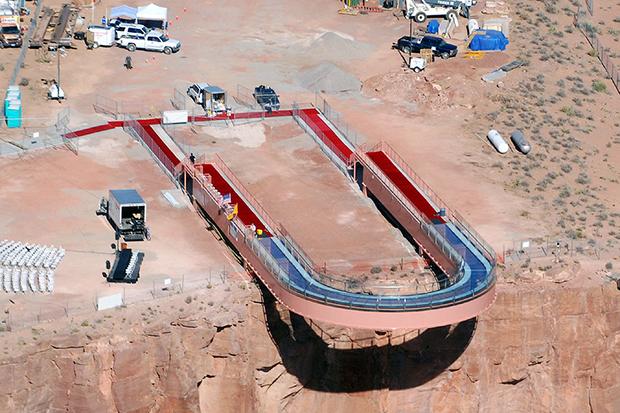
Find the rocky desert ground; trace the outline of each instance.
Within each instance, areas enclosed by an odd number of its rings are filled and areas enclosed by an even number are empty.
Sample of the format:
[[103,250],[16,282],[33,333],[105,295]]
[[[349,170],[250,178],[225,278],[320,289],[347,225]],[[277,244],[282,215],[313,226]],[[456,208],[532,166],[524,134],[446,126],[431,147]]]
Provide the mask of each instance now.
[[[171,55],[143,52],[133,54],[134,70],[122,67],[127,51],[116,47],[88,50],[79,42],[60,59],[66,100],[61,103],[47,101],[45,80],[56,78],[57,57],[43,50],[29,50],[18,77],[24,97],[24,129],[0,129],[0,237],[67,245],[68,253],[57,274],[58,295],[0,295],[0,412],[281,412],[318,411],[349,412],[620,412],[620,94],[581,30],[595,32],[619,67],[620,3],[595,0],[594,15],[585,14],[581,29],[574,24],[575,13],[587,5],[577,0],[478,2],[472,16],[483,19],[491,8],[511,19],[508,50],[473,58],[438,59],[418,75],[405,69],[391,43],[409,32],[409,23],[394,10],[350,16],[337,13],[343,4],[336,0],[316,0],[311,3],[256,0],[242,2],[159,0],[170,11],[170,36],[182,40],[181,52]],[[71,130],[108,122],[111,118],[94,110],[93,104],[106,98],[122,111],[149,117],[169,108],[174,89],[205,80],[229,91],[232,104],[242,109],[241,90],[265,83],[279,91],[284,106],[324,98],[355,133],[358,145],[388,141],[447,204],[458,210],[499,255],[497,298],[490,310],[461,324],[418,331],[360,331],[315,323],[289,312],[245,272],[190,205],[174,208],[162,193],[175,188],[144,150],[119,129],[79,139],[77,156],[63,146],[26,150],[35,130],[51,136],[59,113],[69,109]],[[112,185],[130,185],[143,191],[157,214],[141,281],[125,293],[136,298],[123,308],[95,312],[92,299],[107,288],[101,276],[102,250],[109,254],[108,228],[93,216],[99,197]],[[329,162],[288,124],[267,124],[257,141],[255,131],[197,129],[178,135],[179,145],[202,145],[226,157],[247,186],[266,197],[289,165],[271,152],[279,145],[294,154],[316,176],[329,182],[313,186],[327,203],[331,192],[344,186],[320,167]],[[289,195],[301,209],[304,185],[288,187],[267,206],[285,220],[321,255],[327,250],[314,235],[327,230],[317,226],[306,231],[286,202]],[[407,253],[398,235],[381,226],[371,236],[342,216],[335,228],[351,228],[370,239],[364,251],[342,248],[349,255],[373,256],[390,244],[393,260]],[[515,128],[523,131],[533,146],[527,157],[514,150],[500,156],[485,138],[492,127],[507,137]],[[19,51],[0,49],[0,83],[7,85]],[[481,80],[483,75],[518,58],[526,63],[492,84]],[[155,284],[165,277],[196,281],[170,293],[154,296]],[[103,0],[95,2],[95,20],[118,3]],[[462,24],[449,41],[462,48],[466,35]],[[86,23],[91,19],[90,1],[79,1]],[[358,199],[366,223],[375,219]],[[267,172],[263,164],[274,159],[279,167]],[[43,0],[45,6],[59,7],[61,0]],[[345,236],[329,239],[335,245],[348,242]],[[251,160],[248,147],[262,154]],[[338,254],[324,258],[338,264]]]

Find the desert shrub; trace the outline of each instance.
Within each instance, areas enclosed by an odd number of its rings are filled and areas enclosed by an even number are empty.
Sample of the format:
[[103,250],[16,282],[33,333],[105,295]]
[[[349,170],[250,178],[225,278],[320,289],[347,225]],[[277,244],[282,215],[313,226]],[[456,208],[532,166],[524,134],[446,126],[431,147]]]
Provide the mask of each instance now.
[[570,196],[571,195],[570,188],[567,186],[563,186],[559,193],[559,197],[562,198],[566,198]]
[[375,266],[373,266],[370,271],[371,274],[377,274],[381,272],[382,271],[381,267]]
[[571,106],[565,106],[561,108],[561,112],[565,113],[568,117],[576,116],[576,112],[574,108]]
[[576,180],[577,183],[584,185],[588,184],[592,181],[591,180],[586,173],[582,172],[580,172]]
[[599,80],[596,80],[592,82],[592,89],[597,92],[605,92],[607,89],[605,83]]
[[29,85],[29,79],[27,78],[21,78],[20,83],[19,81],[19,85],[24,87]]

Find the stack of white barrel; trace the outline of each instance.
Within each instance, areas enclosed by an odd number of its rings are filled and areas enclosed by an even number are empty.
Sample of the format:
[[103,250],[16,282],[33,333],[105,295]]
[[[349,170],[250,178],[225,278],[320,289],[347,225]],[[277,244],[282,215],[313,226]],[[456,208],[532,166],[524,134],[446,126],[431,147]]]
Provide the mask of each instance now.
[[28,292],[52,292],[54,288],[54,272],[65,254],[65,250],[59,247],[30,244],[26,244],[16,241],[2,240],[0,244],[0,284],[6,293]]

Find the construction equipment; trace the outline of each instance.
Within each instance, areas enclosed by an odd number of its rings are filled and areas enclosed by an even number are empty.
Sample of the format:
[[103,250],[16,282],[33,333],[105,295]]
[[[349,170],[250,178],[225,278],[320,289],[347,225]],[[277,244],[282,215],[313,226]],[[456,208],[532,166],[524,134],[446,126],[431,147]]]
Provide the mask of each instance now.
[[7,47],[21,47],[22,43],[22,34],[20,26],[20,19],[19,15],[12,14],[14,15],[0,15],[0,48]]
[[419,23],[423,22],[429,17],[442,17],[448,20],[456,20],[459,14],[469,19],[469,11],[470,7],[465,2],[458,0],[401,0],[401,9],[405,17],[409,19],[412,19]]
[[109,190],[109,200],[101,200],[97,214],[101,216],[104,211],[108,219],[118,232],[127,241],[140,241],[150,238],[148,227],[146,225],[146,204],[137,191],[129,189],[124,189],[120,190]]
[[32,38],[29,44],[30,48],[39,48],[46,44],[49,50],[55,50],[60,47],[72,47],[73,34],[78,17],[78,8],[70,4],[64,4],[59,11],[55,11],[49,8],[44,8]]
[[214,116],[220,113],[228,112],[229,108],[227,105],[227,95],[225,91],[219,87],[205,83],[197,83],[190,86],[187,90],[187,94],[195,103],[200,104],[209,116]]
[[44,39],[47,32],[48,26],[50,25],[51,21],[54,16],[54,10],[50,8],[45,7],[42,12],[36,25],[36,28],[32,37],[29,44],[29,47],[34,48],[40,48],[44,43]]

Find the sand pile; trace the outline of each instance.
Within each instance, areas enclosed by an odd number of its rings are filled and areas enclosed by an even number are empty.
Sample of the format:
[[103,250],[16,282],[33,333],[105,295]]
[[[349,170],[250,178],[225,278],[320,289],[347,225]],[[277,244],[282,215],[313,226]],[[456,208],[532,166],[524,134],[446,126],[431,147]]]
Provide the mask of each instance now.
[[408,72],[394,72],[380,75],[370,78],[364,82],[362,90],[363,94],[369,97],[378,98],[386,102],[394,103],[400,105],[417,107],[421,110],[428,110],[432,111],[443,110],[449,107],[452,98],[451,93],[447,93],[445,89],[438,84],[433,83],[424,77]]
[[372,48],[369,44],[356,41],[354,39],[345,37],[343,35],[333,32],[325,32],[314,40],[307,49],[307,53],[314,56],[320,56],[324,59],[328,60],[357,59],[365,58],[370,52]]
[[301,72],[298,79],[299,83],[307,89],[313,91],[333,93],[342,92],[359,91],[361,87],[361,82],[353,75],[345,71],[332,63],[324,62],[320,64],[307,69]]

